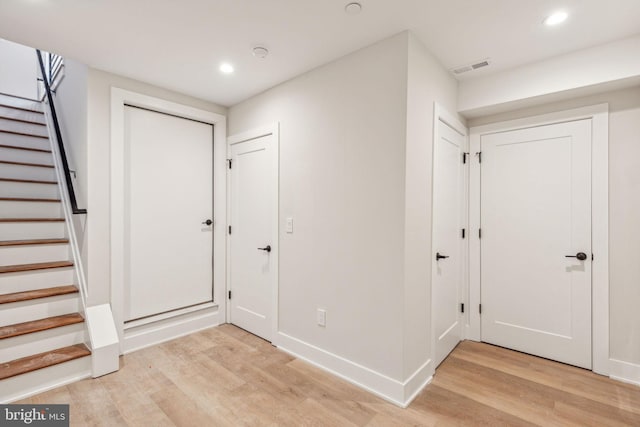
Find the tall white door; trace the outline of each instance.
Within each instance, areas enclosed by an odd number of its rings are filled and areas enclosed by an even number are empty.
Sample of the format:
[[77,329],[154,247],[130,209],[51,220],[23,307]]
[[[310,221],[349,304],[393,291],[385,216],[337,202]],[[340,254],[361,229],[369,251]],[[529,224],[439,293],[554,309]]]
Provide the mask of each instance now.
[[433,221],[432,301],[433,313],[433,328],[435,339],[435,362],[437,367],[455,347],[462,338],[461,305],[462,268],[463,264],[462,236],[464,184],[463,179],[463,155],[465,144],[465,137],[439,119],[438,124],[438,135],[434,145]]
[[213,198],[213,129],[212,125],[133,107],[125,107],[125,181],[127,185],[125,223],[126,276],[124,306],[125,322],[213,301],[212,269],[212,245],[213,227],[202,223],[212,218]]
[[481,332],[483,341],[585,368],[591,367],[591,124],[589,119],[485,135],[481,137],[481,319]]
[[230,194],[230,219],[231,233],[229,237],[230,245],[230,322],[271,342],[274,316],[274,292],[277,264],[277,145],[273,133],[255,138],[237,142],[231,145]]

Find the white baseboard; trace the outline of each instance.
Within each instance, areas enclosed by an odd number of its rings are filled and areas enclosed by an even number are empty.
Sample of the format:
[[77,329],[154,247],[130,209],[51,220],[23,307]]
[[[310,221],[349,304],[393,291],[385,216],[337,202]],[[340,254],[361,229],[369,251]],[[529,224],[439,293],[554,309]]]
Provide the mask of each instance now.
[[640,364],[636,364],[622,361],[614,359],[609,359],[609,374],[610,378],[627,383],[636,385],[640,387]]
[[403,382],[394,379],[354,362],[278,331],[277,338],[274,343],[279,349],[326,371],[351,383],[389,402],[405,409],[417,395],[431,380],[430,368],[431,360],[424,363],[407,381]]
[[214,306],[202,310],[193,312],[128,329],[124,330],[124,336],[121,346],[121,354],[125,354],[190,334],[219,325],[221,322],[218,306]]

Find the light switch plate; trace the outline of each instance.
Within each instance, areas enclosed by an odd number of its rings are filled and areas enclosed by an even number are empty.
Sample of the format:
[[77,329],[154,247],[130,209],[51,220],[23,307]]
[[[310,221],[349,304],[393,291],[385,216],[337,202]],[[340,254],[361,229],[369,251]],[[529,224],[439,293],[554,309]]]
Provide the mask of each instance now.
[[322,309],[317,309],[317,324],[320,326],[326,326],[326,310]]
[[291,217],[287,217],[286,220],[286,232],[289,233],[293,233],[293,218]]

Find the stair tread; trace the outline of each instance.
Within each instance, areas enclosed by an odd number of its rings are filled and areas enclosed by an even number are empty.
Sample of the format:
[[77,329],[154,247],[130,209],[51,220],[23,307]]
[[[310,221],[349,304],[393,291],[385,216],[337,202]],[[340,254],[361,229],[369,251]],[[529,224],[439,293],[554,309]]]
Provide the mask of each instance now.
[[26,322],[0,327],[0,340],[4,339],[51,329],[75,324],[84,322],[84,318],[78,313],[72,313],[63,315],[50,317],[33,321]]
[[0,178],[0,182],[10,182],[23,183],[44,184],[50,184],[55,185],[59,183],[57,181],[35,180],[24,179],[10,178]]
[[[28,120],[21,118],[10,117],[5,115],[0,115],[0,119],[8,120],[27,124],[31,124],[43,126],[46,126],[46,123],[36,121]],[[35,112],[37,111],[32,111]]]
[[0,218],[0,223],[13,222],[65,222],[64,218]]
[[10,105],[4,103],[0,103],[0,107],[3,107],[12,109],[19,110],[31,113],[44,114],[44,112],[27,108]]
[[52,244],[65,244],[69,243],[69,240],[65,238],[56,238],[54,239],[41,239],[19,240],[14,240],[0,241],[0,247],[13,246],[43,245]]
[[10,130],[0,129],[0,133],[6,133],[16,135],[31,137],[45,139],[49,139],[49,137],[44,135],[33,134],[24,132],[12,131]]
[[58,203],[62,200],[58,199],[46,198],[31,198],[11,197],[0,197],[0,201],[4,201],[25,202],[45,202]]
[[38,299],[70,294],[79,292],[77,287],[73,285],[67,285],[63,286],[60,286],[41,289],[5,294],[0,294],[0,304],[5,304]]
[[12,377],[73,360],[90,355],[91,351],[83,344],[78,344],[71,346],[62,348],[30,356],[18,359],[0,364],[0,380],[6,379]]
[[34,148],[28,147],[16,146],[14,145],[0,144],[0,148],[14,149],[18,150],[22,150],[38,152],[50,153],[53,151],[46,149]]
[[23,166],[43,167],[50,168],[54,168],[54,166],[52,165],[43,164],[37,163],[17,162],[14,161],[0,160],[0,164],[9,164]]
[[70,267],[74,265],[72,261],[57,261],[55,262],[48,262],[25,264],[21,264],[4,266],[0,266],[0,274],[4,273],[8,273],[28,271],[38,270],[43,269],[62,268],[66,267]]

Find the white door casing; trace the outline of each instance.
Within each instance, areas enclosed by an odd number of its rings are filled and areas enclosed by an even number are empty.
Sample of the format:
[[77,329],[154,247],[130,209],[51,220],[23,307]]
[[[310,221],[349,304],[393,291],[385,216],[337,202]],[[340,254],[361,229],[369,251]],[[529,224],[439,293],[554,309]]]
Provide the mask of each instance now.
[[[461,231],[466,228],[466,214],[467,206],[466,181],[467,143],[465,127],[443,109],[436,104],[434,111],[433,186],[432,261],[432,326],[434,367],[437,367],[456,346],[463,336],[463,318],[460,305],[465,302],[464,295],[467,257],[466,244]],[[438,255],[449,257],[437,260]]]
[[[590,369],[591,362],[591,119],[581,120],[484,135],[481,139],[481,271],[482,341]],[[566,257],[583,253],[587,260]]]
[[278,268],[278,135],[277,125],[228,138],[230,167],[228,171],[229,190],[228,195],[230,236],[228,236],[229,290],[229,314],[228,321],[269,341],[273,341],[277,328],[277,290]]
[[[596,258],[591,263],[591,299],[592,303],[591,332],[591,346],[590,351],[593,372],[609,375],[609,346],[608,223],[608,104],[601,104],[581,108],[475,127],[470,129],[470,150],[472,155],[481,151],[481,141],[484,136],[504,132],[533,128],[547,125],[585,120],[591,120],[591,174],[589,178],[591,197],[590,215],[591,219],[591,249]],[[470,166],[470,253],[469,320],[465,334],[468,339],[481,341],[481,316],[479,310],[481,299],[481,246],[484,242],[478,236],[479,228],[483,226],[483,239],[491,232],[481,224],[481,164],[475,157]],[[569,262],[567,270],[583,269],[574,259],[564,259]],[[483,166],[488,161],[483,153]],[[487,313],[484,307],[482,317]],[[570,252],[562,255],[574,254]]]
[[[120,354],[132,351],[224,322],[226,317],[225,295],[226,291],[226,240],[225,225],[227,221],[226,191],[226,116],[147,95],[114,87],[111,90],[111,103],[110,152],[108,181],[110,186],[110,209],[100,210],[94,207],[91,222],[109,228],[110,244],[106,247],[94,241],[90,245],[94,256],[105,257],[109,263],[108,274],[98,274],[94,268],[93,283],[103,281],[109,284],[113,315],[120,342]],[[212,302],[185,308],[125,323],[125,304],[127,275],[128,239],[127,233],[128,189],[125,173],[127,166],[125,136],[125,113],[127,104],[133,106],[213,125],[213,200],[213,253],[218,255],[213,258],[214,297]],[[89,294],[89,304],[101,303],[103,297],[98,293]]]
[[135,107],[127,106],[125,110],[125,170],[127,193],[126,229],[127,274],[124,321],[130,321],[213,301],[212,263],[213,259],[213,227],[201,223],[213,217],[213,125]]

